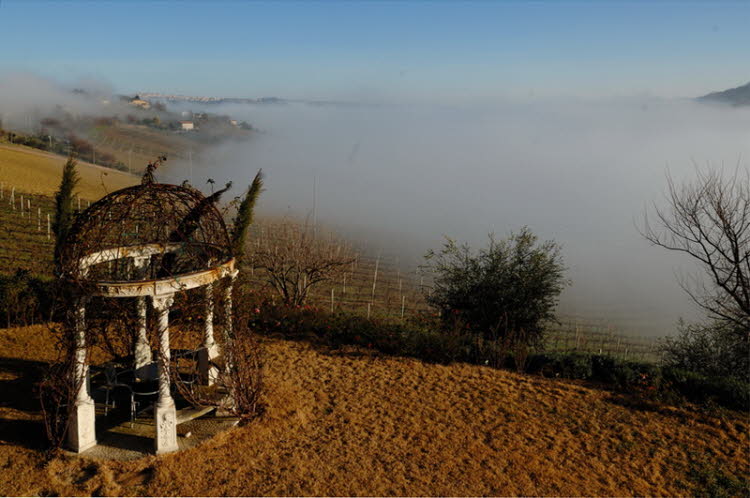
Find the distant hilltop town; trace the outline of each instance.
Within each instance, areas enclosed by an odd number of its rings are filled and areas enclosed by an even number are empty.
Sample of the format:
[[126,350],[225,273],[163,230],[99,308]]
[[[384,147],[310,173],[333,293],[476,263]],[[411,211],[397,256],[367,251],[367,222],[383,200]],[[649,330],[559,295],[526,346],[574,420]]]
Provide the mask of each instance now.
[[158,99],[170,101],[179,101],[203,103],[214,103],[218,104],[225,103],[267,104],[275,104],[288,102],[284,99],[275,97],[249,98],[223,98],[200,96],[195,96],[179,95],[155,93],[149,93],[145,92],[137,94],[143,99]]
[[145,100],[151,99],[172,102],[189,102],[210,104],[303,104],[317,106],[358,107],[367,107],[380,106],[378,104],[359,102],[355,102],[312,100],[286,99],[275,97],[247,98],[194,96],[146,92],[138,94],[139,98]]

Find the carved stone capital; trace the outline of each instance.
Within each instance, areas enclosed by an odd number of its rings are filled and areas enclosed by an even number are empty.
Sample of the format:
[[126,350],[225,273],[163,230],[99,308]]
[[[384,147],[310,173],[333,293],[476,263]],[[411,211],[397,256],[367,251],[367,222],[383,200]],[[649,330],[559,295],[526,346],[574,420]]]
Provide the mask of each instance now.
[[154,308],[158,311],[168,311],[174,302],[174,294],[163,294],[165,295],[152,296],[152,304]]

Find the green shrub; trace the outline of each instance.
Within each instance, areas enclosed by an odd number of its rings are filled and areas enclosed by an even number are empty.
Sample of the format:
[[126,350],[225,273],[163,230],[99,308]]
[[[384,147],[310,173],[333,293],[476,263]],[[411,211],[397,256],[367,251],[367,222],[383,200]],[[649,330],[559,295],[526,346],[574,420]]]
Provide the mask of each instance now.
[[593,373],[591,359],[590,355],[580,354],[569,354],[558,358],[556,363],[559,364],[559,368],[562,377],[573,379],[590,379]]
[[717,321],[706,324],[689,324],[679,323],[680,332],[678,336],[665,339],[661,347],[662,360],[665,365],[684,370],[696,372],[711,377],[733,377],[746,381],[750,381],[750,342],[747,331],[742,331],[734,324]]
[[571,379],[590,379],[593,373],[592,368],[591,356],[586,354],[576,353],[556,353],[552,354],[535,354],[530,356],[528,360],[527,372],[532,373],[538,373],[546,377],[559,377]]
[[728,408],[745,411],[750,411],[750,383],[731,377],[709,377],[693,372],[665,366],[662,370],[663,379],[668,388],[691,402],[704,404],[709,403],[717,404]]
[[467,244],[459,245],[449,238],[439,251],[430,251],[425,258],[432,263],[436,277],[427,301],[440,312],[445,330],[457,329],[457,323],[468,332],[485,339],[501,341],[509,351],[513,351],[521,364],[528,349],[540,344],[544,330],[544,324],[554,320],[554,312],[560,292],[566,284],[560,246],[551,240],[538,245],[538,238],[525,226],[519,233],[511,234],[506,240],[496,241],[491,234],[488,248],[474,252]]
[[617,361],[614,357],[606,355],[593,355],[591,359],[592,365],[592,374],[593,378],[604,383],[613,384],[616,382],[615,368]]
[[612,371],[601,380],[612,383],[618,388],[629,391],[650,390],[655,390],[655,387],[659,385],[661,376],[660,369],[655,365],[643,363],[624,361],[616,361],[613,366]]

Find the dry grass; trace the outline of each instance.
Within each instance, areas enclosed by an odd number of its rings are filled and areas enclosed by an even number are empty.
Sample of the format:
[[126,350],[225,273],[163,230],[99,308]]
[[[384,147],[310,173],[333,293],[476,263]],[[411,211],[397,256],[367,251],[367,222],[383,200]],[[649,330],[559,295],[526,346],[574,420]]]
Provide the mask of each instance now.
[[691,495],[689,474],[698,460],[729,475],[749,475],[748,417],[740,414],[707,414],[692,410],[654,406],[638,407],[613,394],[576,383],[551,380],[461,364],[449,366],[431,365],[414,360],[383,357],[359,349],[332,351],[306,344],[273,339],[265,342],[269,407],[263,419],[225,434],[197,448],[164,457],[149,457],[133,462],[92,461],[73,456],[58,456],[45,463],[38,447],[41,432],[28,395],[21,396],[31,365],[23,361],[51,358],[49,338],[43,327],[0,330],[0,369],[4,395],[0,415],[0,494],[248,495]]
[[[0,182],[4,182],[5,198],[9,195],[10,187],[15,186],[17,191],[45,195],[53,195],[59,186],[63,164],[66,162],[64,157],[28,147],[5,144],[0,144]],[[83,199],[91,201],[97,200],[108,193],[118,189],[138,183],[140,178],[119,171],[80,161],[78,169],[81,180],[77,189]]]

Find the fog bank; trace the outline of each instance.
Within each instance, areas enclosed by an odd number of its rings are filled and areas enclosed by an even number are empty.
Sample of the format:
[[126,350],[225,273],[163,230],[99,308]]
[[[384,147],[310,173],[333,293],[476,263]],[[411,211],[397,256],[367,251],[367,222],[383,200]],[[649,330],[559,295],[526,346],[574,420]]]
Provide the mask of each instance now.
[[128,107],[113,99],[113,91],[111,86],[105,82],[93,79],[82,79],[71,85],[64,85],[58,82],[29,73],[9,72],[0,72],[0,124],[9,129],[26,133],[32,133],[37,130],[40,120],[64,112],[75,115],[86,114],[113,114],[126,111]]
[[[426,250],[439,247],[444,234],[481,247],[490,231],[502,236],[527,224],[540,238],[560,241],[572,286],[562,295],[561,312],[605,320],[632,333],[659,335],[672,332],[679,316],[694,320],[700,315],[678,285],[676,274],[695,271],[689,259],[648,245],[635,228],[649,203],[662,200],[667,168],[677,181],[693,177],[694,163],[731,168],[739,161],[747,168],[750,153],[750,109],[700,104],[692,101],[630,98],[589,101],[560,99],[425,105],[314,105],[305,103],[214,105],[187,103],[169,106],[177,110],[205,111],[247,121],[259,130],[251,141],[211,147],[194,158],[194,184],[207,189],[205,179],[247,185],[259,167],[267,173],[267,190],[259,202],[263,214],[309,216],[313,207],[313,182],[317,182],[316,219],[365,244],[371,254],[397,255],[404,270],[414,270]],[[36,129],[38,120],[59,111],[74,114],[111,115],[132,112],[132,108],[112,97],[113,89],[106,83],[89,80],[66,86],[30,74],[0,73],[0,118],[6,127],[20,131]],[[163,180],[177,182],[188,177],[187,165],[172,158],[160,173]]]
[[[308,215],[312,210],[313,182],[317,178],[317,219],[361,240],[366,238],[370,251],[394,252],[414,266],[427,248],[439,246],[443,234],[481,246],[490,231],[502,236],[527,224],[540,238],[560,241],[573,285],[564,294],[560,311],[604,319],[632,333],[659,335],[672,332],[679,316],[692,319],[700,315],[676,283],[676,273],[694,270],[688,259],[648,245],[635,229],[648,203],[661,200],[667,168],[677,180],[692,177],[695,162],[734,167],[740,157],[750,157],[750,111],[679,101],[624,99],[592,102],[574,101],[512,102],[481,105],[386,106],[238,105],[206,106],[202,108],[246,120],[261,130],[251,142],[211,149],[196,166],[196,176],[247,183],[259,167],[267,173],[267,190],[261,201],[263,213]],[[180,104],[180,108],[200,109],[196,104]]]

